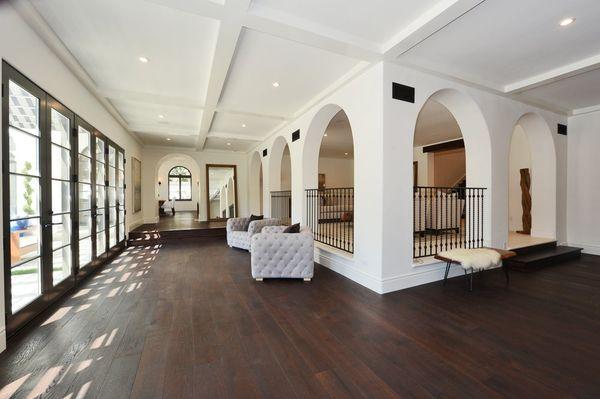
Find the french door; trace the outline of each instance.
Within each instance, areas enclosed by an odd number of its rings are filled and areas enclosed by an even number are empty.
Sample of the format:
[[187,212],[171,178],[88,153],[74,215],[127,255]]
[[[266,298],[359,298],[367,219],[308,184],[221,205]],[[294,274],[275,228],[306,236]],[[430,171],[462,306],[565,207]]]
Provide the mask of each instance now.
[[5,293],[7,332],[11,334],[74,286],[80,277],[88,273],[94,265],[99,265],[124,246],[125,235],[124,188],[124,153],[122,149],[100,133],[9,65],[3,62],[3,79],[2,124],[3,210]]

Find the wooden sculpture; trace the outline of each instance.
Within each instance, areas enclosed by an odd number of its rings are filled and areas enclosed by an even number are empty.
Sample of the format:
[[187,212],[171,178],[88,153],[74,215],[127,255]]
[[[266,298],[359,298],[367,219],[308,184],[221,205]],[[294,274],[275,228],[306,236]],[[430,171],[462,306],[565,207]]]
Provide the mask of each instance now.
[[531,184],[531,180],[529,168],[520,169],[520,177],[521,175],[520,183],[522,195],[521,201],[522,205],[522,230],[517,233],[524,234],[531,234],[531,206],[532,206],[530,190]]

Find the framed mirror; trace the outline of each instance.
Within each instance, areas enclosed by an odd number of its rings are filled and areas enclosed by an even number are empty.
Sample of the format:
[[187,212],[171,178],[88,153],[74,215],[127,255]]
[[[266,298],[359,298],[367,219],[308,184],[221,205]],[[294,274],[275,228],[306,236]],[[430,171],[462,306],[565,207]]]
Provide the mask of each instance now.
[[238,216],[237,184],[236,165],[206,164],[207,204],[207,213],[209,221],[220,220],[226,219]]

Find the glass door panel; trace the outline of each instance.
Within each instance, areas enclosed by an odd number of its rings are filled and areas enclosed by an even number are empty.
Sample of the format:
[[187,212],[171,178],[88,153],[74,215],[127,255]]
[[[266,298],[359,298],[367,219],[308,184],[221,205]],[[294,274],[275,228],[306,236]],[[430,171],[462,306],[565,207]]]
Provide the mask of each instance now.
[[125,239],[125,173],[124,164],[125,166],[124,154],[122,151],[118,151],[117,156],[117,187],[116,194],[117,192],[118,228],[118,241],[121,242]]
[[116,188],[116,154],[117,152],[114,146],[110,145],[108,147],[108,161],[109,159],[108,168],[108,187],[107,191],[108,197],[109,225],[109,248],[114,247],[117,243],[117,211]]
[[93,257],[92,232],[92,166],[93,164],[91,146],[92,148],[92,137],[91,130],[83,126],[81,121],[77,127],[78,145],[78,244],[79,268],[83,268],[91,264]]
[[72,207],[71,193],[72,189],[71,150],[70,137],[72,118],[66,116],[54,107],[60,107],[53,102],[48,102],[51,106],[50,113],[50,159],[51,183],[50,187],[51,199],[51,207],[49,211],[52,242],[52,282],[54,287],[73,274],[71,241],[72,235],[72,221],[71,217]]
[[96,257],[102,256],[106,251],[106,220],[107,216],[106,197],[106,183],[105,144],[104,140],[99,137],[95,137],[95,152],[96,176],[95,180],[96,190],[96,211],[95,215],[96,221],[95,229],[96,241]]
[[5,267],[10,267],[10,296],[6,298],[10,303],[10,313],[15,313],[39,297],[42,293],[43,284],[42,261],[42,247],[43,243],[42,230],[41,200],[42,182],[40,153],[42,145],[41,130],[41,108],[42,96],[24,88],[13,80],[8,81],[8,137],[3,137],[7,151],[4,158],[8,160],[8,176],[4,176],[4,187],[8,192],[9,212],[8,218],[10,247],[5,249]]

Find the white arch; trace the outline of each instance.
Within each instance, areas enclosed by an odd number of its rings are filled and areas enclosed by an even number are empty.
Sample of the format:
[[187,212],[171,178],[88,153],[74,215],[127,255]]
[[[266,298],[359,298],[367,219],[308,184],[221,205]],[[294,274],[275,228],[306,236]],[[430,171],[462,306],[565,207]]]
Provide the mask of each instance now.
[[[490,132],[486,121],[481,110],[475,101],[467,94],[455,89],[447,88],[436,91],[430,95],[421,105],[418,115],[427,101],[432,100],[441,104],[450,112],[460,127],[465,146],[467,187],[486,188],[483,211],[484,229],[484,245],[491,245],[493,220],[491,220],[492,194],[492,156]],[[407,162],[407,170],[412,170],[412,157]],[[416,127],[416,117],[411,139],[413,143]],[[411,201],[409,206],[413,206]]]
[[[285,148],[287,145],[289,149],[290,145],[284,136],[278,136],[274,141],[269,150],[269,186],[270,191],[281,191],[281,174],[282,160]],[[290,157],[292,156],[290,149]],[[293,162],[290,163],[293,165]],[[293,172],[292,177],[293,179]]]
[[[171,153],[160,158],[156,163],[154,171],[154,194],[156,199],[166,199],[165,192],[168,192],[168,178],[165,177],[168,173],[171,167],[166,168],[164,165],[175,159],[183,161],[183,166],[189,169],[192,176],[192,203],[186,203],[186,205],[193,206],[192,210],[196,210],[196,204],[202,204],[202,198],[199,184],[202,180],[199,166],[196,160],[188,154],[180,153]],[[158,210],[156,206],[153,206],[153,216],[158,217]],[[164,168],[165,176],[161,176]],[[161,179],[161,185],[158,184],[159,179]],[[200,210],[202,210],[202,206],[200,206]]]
[[557,195],[557,155],[551,129],[543,118],[538,114],[530,112],[521,116],[513,126],[520,126],[524,132],[529,144],[531,160],[531,172],[532,226],[531,235],[539,237],[556,238],[557,220],[557,205],[556,201]]
[[261,174],[263,173],[262,160],[260,153],[256,151],[251,155],[249,177],[249,185],[248,190],[249,194],[249,206],[251,214],[262,214],[261,206],[263,194],[261,187],[261,181],[263,181]]

